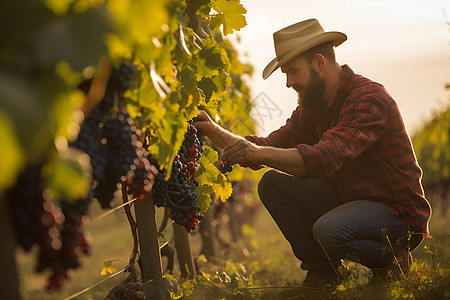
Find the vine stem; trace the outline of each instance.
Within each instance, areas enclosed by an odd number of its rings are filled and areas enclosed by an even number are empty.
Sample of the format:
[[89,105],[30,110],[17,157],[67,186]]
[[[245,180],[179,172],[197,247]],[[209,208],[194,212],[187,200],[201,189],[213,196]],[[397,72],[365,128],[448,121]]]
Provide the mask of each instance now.
[[[124,206],[124,210],[128,220],[131,229],[133,240],[133,248],[130,256],[129,265],[133,267],[138,253],[138,243],[137,226],[136,222],[133,217],[131,211],[131,204],[129,204]],[[122,195],[123,203],[127,203],[128,201],[128,197],[126,183],[122,181],[121,186],[122,184]]]
[[128,263],[121,259],[112,259],[107,261],[114,262],[121,262],[125,264],[126,264]]

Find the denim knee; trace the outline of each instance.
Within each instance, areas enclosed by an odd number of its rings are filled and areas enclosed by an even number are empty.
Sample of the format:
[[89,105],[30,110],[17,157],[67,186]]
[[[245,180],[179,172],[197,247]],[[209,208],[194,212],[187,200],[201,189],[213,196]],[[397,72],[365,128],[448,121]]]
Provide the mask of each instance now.
[[324,250],[329,251],[333,251],[334,249],[338,249],[343,247],[346,240],[338,237],[345,235],[339,223],[340,222],[334,222],[333,218],[330,218],[324,215],[315,222],[313,226],[313,232],[314,240],[320,244]]

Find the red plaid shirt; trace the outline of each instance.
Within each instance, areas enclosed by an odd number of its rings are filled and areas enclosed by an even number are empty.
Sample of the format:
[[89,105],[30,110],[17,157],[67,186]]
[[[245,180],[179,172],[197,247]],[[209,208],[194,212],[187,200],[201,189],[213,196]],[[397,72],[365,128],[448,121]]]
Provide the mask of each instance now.
[[355,200],[374,200],[384,202],[394,214],[400,216],[413,231],[428,235],[428,223],[431,213],[431,207],[425,198],[421,183],[422,172],[417,163],[410,139],[406,131],[402,116],[396,103],[383,86],[353,72],[348,66],[344,64],[337,87],[325,111],[320,113],[313,109],[303,109],[297,107],[285,124],[265,138],[254,136],[245,137],[256,144],[284,148],[296,147],[304,159],[306,170],[306,176],[310,178],[317,177],[324,178],[334,186],[343,202]]

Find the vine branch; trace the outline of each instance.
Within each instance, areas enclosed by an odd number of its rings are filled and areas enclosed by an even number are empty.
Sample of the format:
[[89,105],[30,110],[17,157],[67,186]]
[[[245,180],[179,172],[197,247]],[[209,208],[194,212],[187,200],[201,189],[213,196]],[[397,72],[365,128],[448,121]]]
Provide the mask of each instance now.
[[[131,229],[133,240],[133,248],[130,257],[129,264],[130,266],[134,266],[138,252],[138,243],[137,226],[136,222],[133,217],[131,211],[131,204],[129,204],[124,206],[124,210],[128,220]],[[128,197],[126,183],[122,181],[121,185],[122,187],[122,195],[123,203],[127,203],[128,201]]]

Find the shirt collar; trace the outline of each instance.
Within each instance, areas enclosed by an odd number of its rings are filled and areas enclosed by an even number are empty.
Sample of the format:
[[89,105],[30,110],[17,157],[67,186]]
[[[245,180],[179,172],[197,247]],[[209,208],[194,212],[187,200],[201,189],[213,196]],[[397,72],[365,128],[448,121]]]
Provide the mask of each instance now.
[[328,108],[336,111],[340,110],[344,102],[347,98],[351,91],[351,87],[350,83],[355,75],[354,71],[346,64],[341,66],[342,69],[338,83],[331,99],[328,104]]

